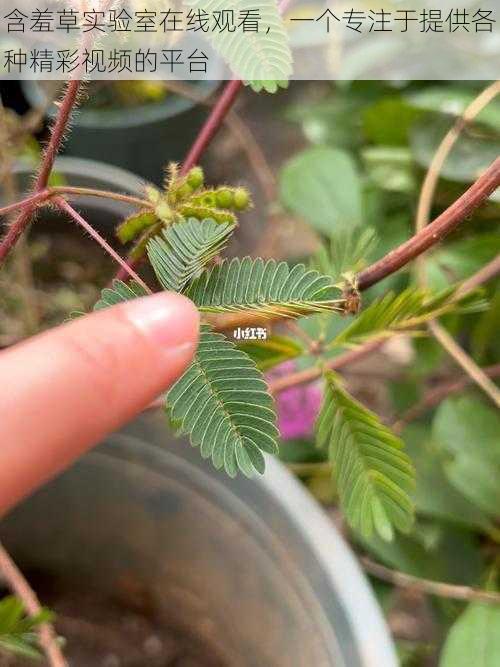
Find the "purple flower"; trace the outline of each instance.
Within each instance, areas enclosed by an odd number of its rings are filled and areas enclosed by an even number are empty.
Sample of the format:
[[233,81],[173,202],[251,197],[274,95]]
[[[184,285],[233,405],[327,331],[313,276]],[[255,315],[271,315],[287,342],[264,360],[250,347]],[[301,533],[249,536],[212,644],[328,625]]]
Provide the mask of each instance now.
[[[314,424],[320,409],[322,395],[320,383],[314,383],[290,388],[280,392],[276,399],[276,404],[278,419],[278,426],[282,439],[286,440],[310,436],[314,428]],[[267,376],[273,379],[292,373],[297,369],[294,362],[290,361],[282,364],[270,372]]]

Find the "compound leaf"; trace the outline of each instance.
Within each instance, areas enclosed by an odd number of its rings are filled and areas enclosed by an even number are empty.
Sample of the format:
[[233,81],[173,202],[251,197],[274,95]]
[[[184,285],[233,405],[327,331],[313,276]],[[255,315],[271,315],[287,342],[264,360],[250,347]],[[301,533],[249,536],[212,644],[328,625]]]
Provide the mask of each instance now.
[[278,432],[275,425],[276,420],[273,400],[268,392],[265,380],[253,361],[222,335],[211,331],[210,327],[202,326],[199,347],[194,362],[167,395],[167,407],[172,423],[178,426],[180,433],[189,435],[192,446],[199,447],[202,457],[211,460],[217,469],[224,469],[230,477],[235,477],[239,470],[249,477],[256,471],[263,474],[265,467],[263,452],[276,453]]
[[380,418],[353,398],[340,386],[336,374],[328,371],[325,375],[326,384],[323,405],[317,423],[317,440],[319,448],[327,448],[334,468],[334,475],[344,513],[351,527],[369,539],[375,531],[385,540],[392,540],[394,527],[406,533],[412,527],[414,508],[409,495],[414,486],[415,474],[409,458],[403,450],[403,442],[380,422]]
[[211,260],[224,248],[229,238],[235,229],[235,225],[230,223],[218,223],[210,218],[200,222],[196,218],[172,225],[164,230],[162,235],[151,240],[148,244],[148,256],[160,283],[166,290],[178,292],[182,291],[186,286],[204,267]]
[[428,321],[451,312],[469,313],[483,310],[486,306],[486,302],[475,293],[466,296],[459,300],[453,300],[455,288],[450,288],[433,295],[426,290],[414,287],[410,287],[399,294],[390,291],[383,297],[375,301],[367,308],[333,340],[332,346],[354,346],[362,344],[370,339],[388,337],[399,332],[418,334],[423,324]]
[[142,286],[133,281],[127,284],[119,280],[114,280],[111,288],[106,288],[102,290],[100,300],[95,304],[94,309],[96,311],[104,309],[133,299],[142,297],[147,295],[147,293]]
[[332,279],[314,270],[308,270],[302,263],[290,268],[285,262],[267,261],[247,257],[243,259],[224,260],[221,264],[204,273],[192,283],[186,293],[203,312],[222,313],[244,311],[260,317],[297,317],[317,312],[332,311],[342,311],[344,302],[339,291],[332,283]]
[[[263,89],[271,93],[284,86],[292,72],[292,55],[286,30],[275,0],[259,0],[252,8],[258,18],[260,30],[257,32],[238,29],[234,31],[212,31],[207,35],[214,47],[226,61],[236,77],[249,82],[257,91]],[[184,0],[185,4],[192,9],[206,12],[211,17],[225,10],[234,12],[234,17],[242,17],[243,13],[249,11],[247,0]]]

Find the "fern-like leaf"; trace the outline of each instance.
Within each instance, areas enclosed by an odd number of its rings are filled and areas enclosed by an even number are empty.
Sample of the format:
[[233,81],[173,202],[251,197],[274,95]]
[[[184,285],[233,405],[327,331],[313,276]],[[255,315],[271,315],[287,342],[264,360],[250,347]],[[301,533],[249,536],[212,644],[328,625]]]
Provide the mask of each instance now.
[[394,527],[404,532],[410,530],[413,520],[413,505],[409,495],[414,485],[415,476],[413,467],[408,457],[403,451],[403,442],[380,422],[379,418],[349,395],[340,385],[336,375],[328,371],[325,375],[326,385],[323,405],[317,424],[317,441],[320,448],[328,448],[329,456],[333,464],[335,479],[344,513],[352,528],[368,538],[376,531],[385,540],[392,540]]
[[[212,31],[207,35],[214,47],[227,62],[236,77],[249,82],[256,90],[263,89],[271,93],[284,86],[284,82],[290,78],[292,71],[292,56],[287,33],[278,9],[276,0],[259,0],[251,7],[259,11],[260,24],[261,30],[258,32],[244,31],[240,28],[232,32]],[[196,10],[204,10],[209,15],[226,10],[233,11],[236,18],[249,9],[248,0],[183,0],[187,6]]]
[[225,223],[219,224],[211,219],[200,221],[193,219],[173,225],[164,230],[162,237],[157,237],[151,240],[148,245],[148,253],[149,259],[162,286],[167,290],[179,292],[200,272],[207,263],[221,252],[235,228],[235,224]]
[[142,286],[133,281],[127,284],[119,280],[114,280],[111,288],[106,288],[102,290],[100,300],[95,304],[94,309],[95,311],[102,310],[133,299],[142,297],[147,295],[147,293]]
[[224,260],[221,264],[204,273],[192,283],[186,293],[194,302],[202,312],[221,313],[244,311],[248,314],[264,317],[297,317],[318,312],[343,310],[344,301],[328,276],[323,276],[316,271],[307,269],[304,265],[300,264],[291,268],[284,262],[256,260],[247,257],[243,259]]
[[376,236],[374,230],[370,229],[366,229],[362,231],[358,228],[337,232],[331,239],[329,247],[322,247],[315,257],[313,265],[320,271],[330,275],[336,280],[340,280],[345,273],[354,274],[359,272],[376,243]]
[[275,425],[275,414],[272,399],[268,392],[264,378],[251,359],[221,334],[214,333],[206,326],[202,326],[199,348],[194,362],[167,395],[167,407],[173,424],[178,426],[180,432],[189,436],[193,446],[199,447],[203,458],[210,458],[217,469],[223,468],[233,478],[239,470],[249,477],[256,471],[263,474],[265,467],[263,452],[277,453],[277,440],[278,432]]
[[427,290],[411,287],[398,294],[390,292],[383,297],[375,301],[367,308],[345,329],[331,343],[331,347],[344,346],[356,346],[376,338],[382,339],[391,336],[396,333],[418,334],[421,330],[422,325],[431,320],[451,312],[460,313],[478,312],[488,306],[483,299],[476,293],[471,294],[462,299],[454,300],[455,288],[447,289],[436,295],[431,295]]
[[53,613],[46,609],[42,609],[36,616],[26,617],[23,601],[13,596],[9,596],[0,600],[0,653],[4,652],[24,658],[38,660],[43,656],[39,644],[39,637],[36,630],[39,625],[52,621],[54,617]]

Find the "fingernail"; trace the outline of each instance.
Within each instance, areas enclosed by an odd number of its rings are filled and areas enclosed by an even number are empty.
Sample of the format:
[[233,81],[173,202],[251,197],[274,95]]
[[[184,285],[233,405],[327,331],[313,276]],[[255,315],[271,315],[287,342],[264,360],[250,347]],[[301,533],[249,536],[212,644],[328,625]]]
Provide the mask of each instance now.
[[199,328],[199,314],[193,303],[184,296],[174,293],[168,293],[164,292],[132,301],[126,304],[126,315],[129,319],[154,345],[171,348],[188,348],[197,346]]

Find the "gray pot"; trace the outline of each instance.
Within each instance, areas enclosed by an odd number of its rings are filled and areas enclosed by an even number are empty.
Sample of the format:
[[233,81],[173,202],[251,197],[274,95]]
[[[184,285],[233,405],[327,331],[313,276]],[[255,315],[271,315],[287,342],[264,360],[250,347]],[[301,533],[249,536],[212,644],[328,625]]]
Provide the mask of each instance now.
[[[171,161],[181,162],[192,143],[207,113],[205,108],[177,95],[167,96],[165,102],[124,109],[95,110],[83,108],[79,110],[75,117],[72,130],[64,149],[66,154],[79,157],[105,161],[124,169],[129,169],[150,181],[161,185],[166,164]],[[46,100],[43,90],[35,81],[23,81],[22,86],[25,97],[32,108],[41,108]],[[198,92],[207,99],[218,86],[220,81],[199,81]],[[52,111],[48,114],[52,119],[56,112]]]
[[397,663],[386,627],[366,581],[347,545],[317,504],[280,463],[270,457],[264,478],[231,480],[211,468],[187,442],[175,440],[168,431],[163,414],[150,412],[113,437],[15,510],[0,526],[0,538],[23,569],[61,576],[68,584],[111,594],[125,576],[148,593],[156,609],[179,624],[206,632],[231,667],[396,667]]

